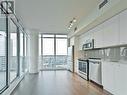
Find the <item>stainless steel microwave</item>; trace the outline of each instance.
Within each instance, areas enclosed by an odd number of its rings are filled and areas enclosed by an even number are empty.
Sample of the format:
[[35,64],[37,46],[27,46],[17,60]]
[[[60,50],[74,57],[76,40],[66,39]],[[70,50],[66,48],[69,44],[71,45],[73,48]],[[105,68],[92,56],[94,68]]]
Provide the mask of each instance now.
[[92,40],[88,40],[84,45],[83,43],[82,50],[84,50],[93,49],[94,47],[94,39],[90,39]]

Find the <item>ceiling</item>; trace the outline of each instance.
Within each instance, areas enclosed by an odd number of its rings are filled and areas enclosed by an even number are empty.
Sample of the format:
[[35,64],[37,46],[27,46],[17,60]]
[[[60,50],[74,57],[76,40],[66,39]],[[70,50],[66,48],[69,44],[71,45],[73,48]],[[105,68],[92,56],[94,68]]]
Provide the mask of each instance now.
[[80,20],[83,18],[87,17],[93,10],[98,4],[100,0],[16,0],[15,2],[16,8],[16,12],[19,17],[20,15],[20,18],[22,21],[25,27],[28,29],[45,33],[57,33],[66,34],[68,33],[68,29],[67,28],[69,25],[69,20],[70,22],[73,18],[74,16],[77,20],[77,22],[76,24],[80,23]]

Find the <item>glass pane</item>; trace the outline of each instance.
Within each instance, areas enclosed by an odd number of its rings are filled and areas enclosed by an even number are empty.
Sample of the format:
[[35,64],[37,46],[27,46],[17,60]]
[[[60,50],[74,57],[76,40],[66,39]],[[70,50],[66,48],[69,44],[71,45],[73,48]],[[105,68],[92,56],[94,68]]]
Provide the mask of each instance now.
[[11,82],[16,78],[17,74],[18,61],[17,60],[17,29],[16,25],[11,21],[13,20],[10,20],[10,82]]
[[41,50],[41,44],[42,46],[41,41],[41,39],[43,38],[39,37],[39,69],[43,69],[41,68],[42,64],[41,65],[42,61]]
[[67,38],[67,35],[56,35],[56,37]]
[[0,31],[0,48],[1,46],[0,51],[0,89],[2,89],[6,84],[6,37],[4,33],[5,32]]
[[54,55],[54,38],[43,38],[43,57],[42,62],[43,60],[42,64],[42,68],[45,69],[53,69],[54,65],[54,60],[55,62]]
[[0,92],[6,85],[6,19],[5,18],[0,16]]
[[50,38],[43,38],[43,55],[54,55],[54,39]]
[[23,34],[20,30],[20,76],[22,76],[24,72],[24,61],[23,50],[24,46],[23,41]]
[[24,36],[25,34],[24,41],[24,50],[25,48],[24,52],[25,54],[23,55],[27,56],[27,37],[25,33]]
[[41,38],[41,34],[39,34],[39,38]]
[[23,56],[23,33],[21,31],[20,36],[20,56]]
[[67,68],[67,39],[56,39],[56,59],[55,64],[57,69],[63,69]]
[[26,73],[28,69],[27,58],[28,60],[27,51],[27,36],[28,35],[24,34],[24,70]]
[[43,35],[43,37],[54,37],[54,35],[49,35],[51,34],[47,35]]
[[[67,39],[64,37],[68,37],[66,35],[62,36],[64,35],[60,36],[60,35],[55,38],[57,39],[53,38],[47,38],[49,37],[45,38],[46,37],[42,38],[43,43],[42,41],[43,44],[42,47],[43,56],[40,56],[39,63],[41,63],[40,66],[41,69],[66,69],[67,65],[67,61],[66,63],[67,59]],[[41,44],[41,40],[39,38],[40,42],[39,40],[39,44]],[[40,49],[41,51],[41,46]],[[57,38],[58,37],[60,38]],[[55,41],[57,42],[54,42]]]
[[39,36],[39,56],[41,56],[41,38]]
[[56,39],[56,55],[67,55],[67,39]]

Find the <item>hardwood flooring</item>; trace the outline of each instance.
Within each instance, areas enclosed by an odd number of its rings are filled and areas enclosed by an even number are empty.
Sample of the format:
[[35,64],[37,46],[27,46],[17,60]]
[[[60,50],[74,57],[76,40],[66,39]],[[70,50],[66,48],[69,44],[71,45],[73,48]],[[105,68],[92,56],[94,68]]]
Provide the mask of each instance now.
[[42,71],[38,74],[32,75],[26,75],[24,79],[22,81],[16,88],[12,93],[11,95],[110,95],[104,91],[100,88],[92,83],[89,82],[83,79],[77,75],[72,73],[68,71]]

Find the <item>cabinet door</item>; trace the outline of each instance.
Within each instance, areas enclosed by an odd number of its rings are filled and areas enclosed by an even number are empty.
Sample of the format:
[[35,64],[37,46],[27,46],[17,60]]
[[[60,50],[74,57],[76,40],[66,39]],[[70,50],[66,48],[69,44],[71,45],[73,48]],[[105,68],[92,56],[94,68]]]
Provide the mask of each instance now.
[[114,70],[115,72],[114,68],[115,69],[113,64],[115,63],[109,62],[102,62],[102,84],[104,87],[104,89],[112,93],[113,95],[115,92],[115,86],[114,79],[115,81],[114,74]]
[[83,35],[79,36],[79,50],[82,50],[82,47],[85,42],[86,37],[84,33]]
[[119,64],[121,63],[117,64],[116,70],[115,73],[116,71],[115,77],[116,91],[115,95],[127,95],[127,73],[126,75],[127,71],[127,64]]
[[75,72],[78,73],[78,62],[80,61],[76,60],[75,68]]
[[97,27],[96,29],[95,27],[94,38],[94,46],[95,48],[99,48],[103,47],[103,33],[102,28]]
[[103,42],[104,40],[103,44],[104,42],[104,47],[114,46],[119,44],[119,15],[116,16],[110,19],[105,22],[104,23],[103,34],[104,32],[103,37]]
[[127,10],[123,11],[120,15],[120,44],[127,44]]

